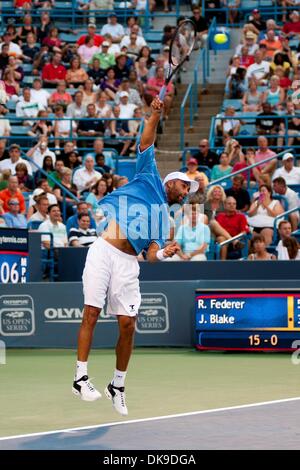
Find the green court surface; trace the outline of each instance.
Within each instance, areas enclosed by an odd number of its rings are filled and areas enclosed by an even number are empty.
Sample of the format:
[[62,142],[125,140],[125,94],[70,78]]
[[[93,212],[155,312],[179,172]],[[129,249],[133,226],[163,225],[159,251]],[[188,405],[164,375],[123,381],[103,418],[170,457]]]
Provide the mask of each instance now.
[[[203,353],[190,349],[137,348],[132,357],[126,383],[127,399],[129,415],[126,419],[138,419],[267,401],[300,396],[300,365],[292,365],[290,354]],[[123,419],[112,408],[111,403],[103,396],[101,400],[91,403],[84,402],[72,395],[71,388],[76,357],[75,352],[70,350],[38,350],[7,350],[7,365],[0,365],[0,437],[15,435],[72,428],[116,422]],[[115,361],[113,350],[93,350],[90,357],[89,374],[97,388],[102,391],[112,377]]]

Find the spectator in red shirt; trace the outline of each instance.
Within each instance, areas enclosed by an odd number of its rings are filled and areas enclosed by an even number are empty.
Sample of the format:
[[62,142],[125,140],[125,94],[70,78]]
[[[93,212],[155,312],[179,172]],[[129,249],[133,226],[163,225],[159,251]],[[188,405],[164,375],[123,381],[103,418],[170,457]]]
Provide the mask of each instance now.
[[100,35],[95,34],[96,32],[96,26],[94,23],[90,23],[88,26],[87,30],[87,34],[80,37],[77,41],[78,46],[84,45],[85,44],[85,40],[87,36],[91,37],[93,40],[93,45],[98,47],[103,43],[104,39],[104,37]]
[[294,10],[290,15],[290,19],[291,21],[284,24],[283,28],[283,32],[287,37],[291,37],[295,35],[299,35],[300,33],[300,14],[298,11]]
[[53,88],[56,87],[58,83],[66,78],[66,68],[61,64],[62,58],[62,54],[57,52],[53,56],[51,64],[46,64],[43,68],[42,73],[42,77],[44,86]]
[[20,204],[20,213],[25,213],[25,200],[23,195],[19,188],[18,180],[17,176],[10,176],[8,180],[8,184],[7,188],[1,191],[0,192],[0,213],[4,213],[9,212],[9,207],[8,203],[10,199],[18,199],[18,200]]
[[[152,95],[154,97],[158,95],[162,87],[165,83],[164,68],[160,66],[156,68],[156,72],[155,77],[149,78],[147,82],[146,89],[146,94]],[[164,101],[164,118],[167,119],[170,111],[174,95],[174,87],[171,82],[167,85],[166,94]]]
[[[244,233],[248,233],[249,231],[247,220],[244,214],[237,212],[236,207],[237,204],[235,198],[231,196],[226,198],[224,204],[225,212],[221,212],[216,216],[216,220],[220,225],[223,229],[229,233],[230,237],[234,237],[239,234]],[[236,250],[240,248],[240,244],[238,240],[231,243],[233,244],[226,245],[221,248],[221,259],[226,261],[227,257],[228,251]],[[222,236],[217,236],[217,243],[222,243],[226,239]]]

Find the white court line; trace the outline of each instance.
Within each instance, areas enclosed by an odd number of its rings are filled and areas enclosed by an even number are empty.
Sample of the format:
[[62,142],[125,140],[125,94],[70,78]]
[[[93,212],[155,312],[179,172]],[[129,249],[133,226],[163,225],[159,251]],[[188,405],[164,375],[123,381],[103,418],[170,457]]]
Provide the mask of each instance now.
[[107,423],[99,425],[94,425],[82,427],[64,429],[52,431],[18,435],[5,437],[1,437],[0,441],[15,439],[43,436],[61,433],[69,433],[94,429],[98,429],[106,427],[118,426],[120,425],[141,423],[154,421],[159,420],[165,420],[169,419],[193,416],[212,413],[244,409],[255,407],[266,406],[276,404],[286,403],[296,401],[300,401],[300,397],[293,397],[295,398],[290,398],[270,401],[253,403],[244,405],[239,405],[228,407],[218,408],[199,411],[191,412],[162,416],[132,420],[123,421]]

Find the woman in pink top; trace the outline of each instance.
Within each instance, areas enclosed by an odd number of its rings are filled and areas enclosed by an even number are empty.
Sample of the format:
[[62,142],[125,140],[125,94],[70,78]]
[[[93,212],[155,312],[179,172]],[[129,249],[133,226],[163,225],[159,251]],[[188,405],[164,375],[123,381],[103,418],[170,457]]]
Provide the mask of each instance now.
[[49,36],[45,37],[42,44],[45,45],[47,45],[52,52],[62,52],[61,50],[62,42],[59,38],[59,32],[57,28],[55,27],[53,28],[51,28],[49,32]]
[[91,61],[94,54],[99,51],[99,47],[98,47],[94,44],[94,40],[95,39],[90,36],[86,36],[85,41],[85,43],[79,47],[77,51],[79,56],[80,56],[82,63],[87,64]]
[[69,87],[77,87],[80,85],[84,85],[84,82],[89,78],[86,72],[82,67],[81,69],[81,63],[80,58],[79,56],[75,56],[71,59],[70,64],[70,68],[67,72],[66,77],[66,81]]
[[60,81],[57,86],[57,90],[53,93],[52,94],[49,99],[49,104],[50,106],[54,106],[59,104],[66,108],[68,104],[72,103],[72,96],[67,92],[66,91],[66,82],[64,81]]
[[[165,83],[164,71],[164,67],[157,67],[155,77],[149,78],[147,81],[146,89],[146,93],[151,95],[154,97],[158,95],[161,89]],[[167,119],[170,112],[174,94],[174,88],[172,83],[170,82],[167,87],[166,94],[164,101],[164,118]]]

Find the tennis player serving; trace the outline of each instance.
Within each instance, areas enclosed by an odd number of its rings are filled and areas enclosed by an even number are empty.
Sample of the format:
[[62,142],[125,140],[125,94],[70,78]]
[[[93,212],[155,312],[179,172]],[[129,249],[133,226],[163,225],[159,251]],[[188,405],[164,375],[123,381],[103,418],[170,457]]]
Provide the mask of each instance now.
[[93,332],[100,313],[107,299],[107,313],[117,317],[119,329],[119,336],[116,348],[116,368],[112,379],[105,390],[106,396],[111,400],[114,407],[122,416],[128,414],[125,398],[125,379],[129,361],[132,352],[136,317],[141,301],[138,276],[139,268],[136,256],[144,250],[147,250],[147,259],[152,262],[171,257],[180,249],[175,241],[164,247],[169,234],[169,218],[168,205],[182,202],[188,193],[197,191],[198,183],[189,179],[184,173],[176,172],[168,174],[162,183],[156,166],[154,148],[157,127],[163,107],[163,102],[157,97],[153,99],[151,115],[143,131],[137,154],[136,174],[133,180],[104,198],[99,205],[105,214],[107,225],[105,229],[89,249],[83,274],[84,312],[78,339],[78,360],[72,392],[87,401],[95,401],[102,396],[95,388],[88,378],[87,363],[92,342]]

